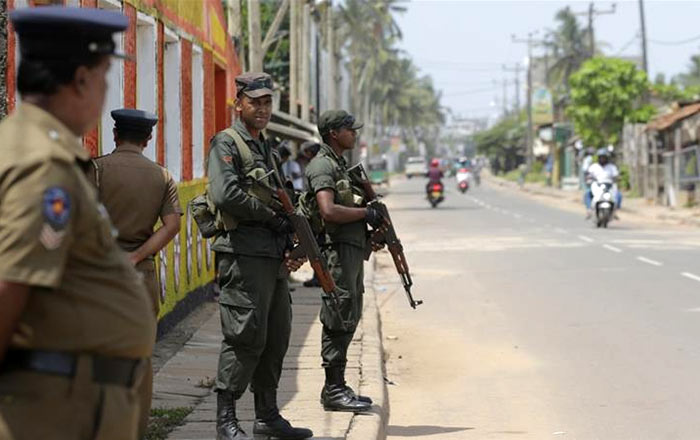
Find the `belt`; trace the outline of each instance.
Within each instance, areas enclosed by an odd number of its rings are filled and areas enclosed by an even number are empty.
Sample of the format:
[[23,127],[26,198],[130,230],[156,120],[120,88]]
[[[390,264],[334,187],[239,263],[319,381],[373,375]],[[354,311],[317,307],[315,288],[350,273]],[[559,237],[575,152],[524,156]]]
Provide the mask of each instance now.
[[[68,377],[75,377],[79,355],[55,351],[33,350],[9,350],[0,366],[0,373],[18,370],[28,370],[41,373],[57,375]],[[101,384],[119,385],[129,387],[133,385],[137,369],[141,362],[140,359],[113,358],[96,355],[90,355],[92,363],[92,373],[94,381]]]

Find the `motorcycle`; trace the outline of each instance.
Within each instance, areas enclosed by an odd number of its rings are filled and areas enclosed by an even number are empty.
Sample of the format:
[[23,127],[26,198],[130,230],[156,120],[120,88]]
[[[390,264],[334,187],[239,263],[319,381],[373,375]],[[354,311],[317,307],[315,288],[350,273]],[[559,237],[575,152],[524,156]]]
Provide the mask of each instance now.
[[427,189],[427,198],[430,203],[432,208],[435,208],[438,204],[444,200],[444,187],[442,183],[430,183]]
[[595,211],[595,217],[594,222],[597,227],[607,228],[608,224],[613,218],[615,207],[615,193],[616,189],[612,182],[593,182],[591,185],[591,191],[593,196],[592,201],[592,205]]
[[470,172],[465,168],[460,168],[456,174],[457,186],[461,193],[465,193],[469,188]]

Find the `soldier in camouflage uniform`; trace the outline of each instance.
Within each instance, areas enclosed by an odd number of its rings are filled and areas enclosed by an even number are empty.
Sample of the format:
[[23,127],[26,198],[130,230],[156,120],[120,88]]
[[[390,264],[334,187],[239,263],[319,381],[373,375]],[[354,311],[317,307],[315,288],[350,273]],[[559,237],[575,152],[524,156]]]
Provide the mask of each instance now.
[[250,439],[240,427],[235,411],[235,403],[249,385],[254,394],[256,419],[253,433],[283,439],[305,439],[313,435],[309,429],[292,427],[280,414],[277,405],[277,388],[290,337],[292,316],[289,289],[286,276],[280,274],[280,266],[285,263],[290,270],[296,270],[302,262],[287,260],[285,255],[289,247],[292,228],[290,221],[278,211],[269,189],[273,183],[267,172],[278,169],[278,160],[261,132],[270,120],[272,108],[272,80],[268,74],[250,72],[235,78],[238,91],[236,107],[239,117],[232,127],[219,133],[212,139],[208,163],[209,195],[223,219],[225,231],[219,234],[212,247],[215,251],[219,276],[221,325],[224,337],[219,360],[216,384],[217,400],[217,440],[243,440]]
[[320,317],[323,325],[322,336],[322,356],[326,379],[321,395],[321,400],[326,410],[355,412],[370,410],[371,398],[357,395],[345,382],[344,374],[347,361],[347,351],[361,317],[364,291],[363,278],[363,267],[365,248],[367,240],[367,223],[376,228],[382,225],[383,217],[371,206],[366,206],[365,196],[357,183],[357,179],[348,169],[343,153],[352,149],[356,145],[357,130],[364,125],[356,122],[353,116],[342,110],[323,112],[319,120],[318,128],[324,142],[315,158],[310,162],[305,171],[309,189],[315,196],[319,213],[325,225],[326,239],[323,252],[340,294],[340,308],[347,325],[343,326],[331,307],[330,298],[324,295]]

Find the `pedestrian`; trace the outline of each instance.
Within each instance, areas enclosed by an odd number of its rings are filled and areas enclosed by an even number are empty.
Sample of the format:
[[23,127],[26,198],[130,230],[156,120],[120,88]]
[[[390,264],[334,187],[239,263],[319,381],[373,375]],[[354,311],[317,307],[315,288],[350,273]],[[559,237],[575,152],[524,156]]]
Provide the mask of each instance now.
[[[316,156],[320,149],[320,144],[317,142],[306,141],[301,145],[299,153],[296,158],[297,162],[300,166],[302,175],[305,175],[305,170],[308,165],[312,159]],[[306,180],[304,178],[302,183],[306,184]]]
[[134,397],[144,375],[145,359],[152,355],[156,324],[147,292],[136,271],[117,244],[107,214],[85,174],[90,157],[79,139],[99,121],[107,88],[106,75],[116,48],[112,36],[128,28],[128,19],[120,13],[85,8],[44,7],[11,11],[10,18],[19,37],[21,58],[16,83],[23,102],[14,113],[0,123],[0,315],[0,436],[3,440],[91,438],[101,440],[133,440],[137,438],[139,401]]
[[[155,255],[171,241],[180,230],[180,220],[183,212],[178,199],[177,187],[173,178],[166,170],[143,155],[150,139],[153,126],[158,122],[157,116],[148,112],[132,109],[121,109],[110,112],[115,122],[113,132],[116,149],[110,154],[97,158],[93,162],[94,174],[92,174],[100,200],[105,206],[114,226],[118,232],[117,243],[128,255],[129,260],[141,274],[150,296],[154,319],[158,316],[160,305],[160,287],[156,276]],[[144,437],[149,417],[152,389],[152,366],[149,358],[145,377],[140,388],[141,404],[141,414],[138,438]],[[163,226],[153,231],[159,218]]]
[[342,318],[334,313],[330,298],[324,295],[320,315],[322,326],[322,345],[321,352],[325,374],[325,383],[321,395],[322,404],[326,410],[341,411],[368,411],[371,407],[371,398],[357,395],[345,382],[345,370],[347,362],[347,352],[362,313],[364,287],[363,282],[363,268],[367,231],[367,224],[378,227],[383,221],[381,214],[370,205],[366,206],[365,196],[349,172],[343,153],[354,148],[357,138],[357,131],[364,125],[357,122],[353,116],[341,109],[323,112],[319,120],[318,129],[323,139],[319,152],[306,169],[306,176],[310,190],[315,194],[319,213],[325,224],[326,241],[323,245],[323,253],[339,291]]
[[208,166],[210,196],[224,220],[226,231],[218,235],[212,247],[215,251],[221,292],[219,299],[223,340],[219,360],[215,390],[217,394],[217,440],[251,440],[241,427],[236,415],[236,404],[249,384],[254,395],[255,421],[252,433],[284,439],[304,439],[313,435],[309,429],[294,427],[280,415],[277,403],[277,391],[283,362],[289,343],[292,315],[287,277],[279,274],[281,265],[285,263],[290,271],[298,269],[303,261],[286,259],[291,241],[292,224],[280,211],[269,191],[275,181],[268,173],[279,169],[269,144],[262,134],[270,119],[272,108],[272,80],[267,73],[248,72],[236,77],[237,95],[236,108],[238,118],[232,127],[216,134],[211,141]]
[[300,165],[296,160],[291,158],[291,153],[289,149],[286,145],[281,145],[278,150],[281,158],[281,171],[285,178],[291,180],[293,187],[295,191],[303,191],[304,187],[303,180],[303,176]]

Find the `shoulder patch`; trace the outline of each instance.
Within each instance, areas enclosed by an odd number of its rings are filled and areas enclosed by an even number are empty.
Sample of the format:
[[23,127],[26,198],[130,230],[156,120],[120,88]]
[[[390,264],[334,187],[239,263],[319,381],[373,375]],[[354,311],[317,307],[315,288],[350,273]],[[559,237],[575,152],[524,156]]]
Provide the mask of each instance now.
[[43,195],[43,202],[42,211],[47,223],[56,229],[62,229],[67,223],[70,218],[71,204],[70,198],[68,194],[63,188],[56,186],[46,189]]

